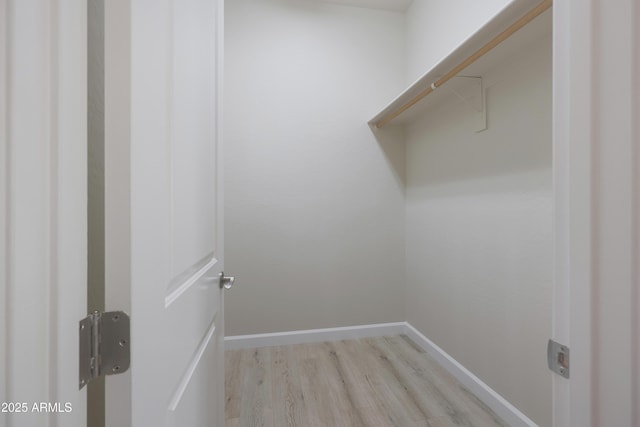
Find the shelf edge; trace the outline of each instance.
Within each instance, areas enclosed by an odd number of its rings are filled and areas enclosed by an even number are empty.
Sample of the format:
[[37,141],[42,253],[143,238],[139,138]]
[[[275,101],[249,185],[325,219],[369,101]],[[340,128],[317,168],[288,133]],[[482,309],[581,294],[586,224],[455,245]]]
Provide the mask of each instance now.
[[[430,93],[437,88],[436,83],[440,77],[448,73],[455,68],[468,57],[489,43],[515,23],[536,9],[548,3],[538,14],[544,12],[551,4],[551,0],[513,0],[504,7],[480,28],[468,37],[452,51],[398,95],[372,118],[367,124],[374,130],[392,122]],[[384,119],[391,114],[397,115],[389,119]],[[399,109],[403,111],[396,114]],[[420,98],[413,101],[416,97]]]

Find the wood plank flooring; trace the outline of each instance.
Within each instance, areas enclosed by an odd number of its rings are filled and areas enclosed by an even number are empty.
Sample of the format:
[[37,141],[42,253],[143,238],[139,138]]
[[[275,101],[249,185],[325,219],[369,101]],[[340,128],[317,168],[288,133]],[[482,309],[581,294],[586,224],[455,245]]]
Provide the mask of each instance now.
[[441,427],[450,426],[506,426],[493,412],[468,391],[441,366],[404,336],[388,337],[241,350],[230,350],[225,353],[225,382],[226,396],[225,415],[227,427],[338,426],[393,426],[402,427],[425,426]]

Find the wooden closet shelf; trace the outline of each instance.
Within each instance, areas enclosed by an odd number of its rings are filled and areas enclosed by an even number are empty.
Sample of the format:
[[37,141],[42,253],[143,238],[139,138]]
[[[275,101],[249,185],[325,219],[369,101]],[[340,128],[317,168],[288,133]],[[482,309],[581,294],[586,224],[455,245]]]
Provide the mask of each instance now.
[[443,96],[429,96],[430,102],[426,102],[427,95],[441,92],[439,88],[464,71],[465,76],[481,76],[487,69],[526,47],[530,43],[551,32],[551,12],[544,13],[552,7],[552,0],[513,0],[481,28],[462,43],[452,52],[406,89],[368,122],[370,126],[377,129],[391,123],[402,124],[410,122],[428,107],[439,101]]

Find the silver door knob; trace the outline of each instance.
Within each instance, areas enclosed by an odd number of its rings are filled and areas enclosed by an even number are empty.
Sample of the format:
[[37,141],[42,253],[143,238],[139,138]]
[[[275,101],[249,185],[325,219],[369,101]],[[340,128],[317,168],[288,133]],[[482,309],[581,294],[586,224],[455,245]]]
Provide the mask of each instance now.
[[231,276],[225,276],[223,271],[219,274],[220,282],[220,288],[229,289],[233,286],[235,279],[235,277]]

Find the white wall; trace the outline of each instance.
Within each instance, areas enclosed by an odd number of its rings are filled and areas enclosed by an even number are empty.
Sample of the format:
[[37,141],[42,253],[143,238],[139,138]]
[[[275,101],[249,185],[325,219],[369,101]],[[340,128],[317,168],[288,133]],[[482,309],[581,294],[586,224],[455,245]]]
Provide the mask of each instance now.
[[226,335],[236,335],[400,321],[404,320],[403,294],[404,248],[404,145],[377,142],[365,122],[403,87],[404,45],[404,17],[401,13],[295,0],[233,0],[226,4],[225,135],[225,271],[237,277],[236,286],[225,295]]
[[511,1],[509,0],[438,0],[414,0],[407,11],[406,29],[407,33],[406,44],[407,57],[406,78],[407,84],[413,82],[453,50],[463,41],[481,27],[499,11]]
[[407,129],[407,207],[406,228],[407,284],[406,293],[408,321],[539,425],[551,425],[551,374],[546,367],[546,342],[551,333],[552,262],[551,39],[547,38],[486,75],[488,130],[474,134],[471,109],[455,97]]

